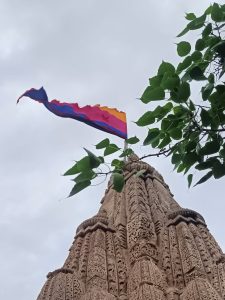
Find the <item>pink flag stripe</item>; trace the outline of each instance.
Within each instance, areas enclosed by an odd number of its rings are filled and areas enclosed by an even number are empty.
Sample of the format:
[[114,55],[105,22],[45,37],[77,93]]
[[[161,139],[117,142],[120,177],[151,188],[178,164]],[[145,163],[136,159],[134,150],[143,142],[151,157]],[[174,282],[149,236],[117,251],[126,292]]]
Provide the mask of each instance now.
[[48,97],[43,87],[38,90],[33,88],[29,90],[22,94],[17,101],[17,104],[21,98],[25,96],[30,98],[41,103],[50,111],[56,115],[66,118],[71,118],[85,123],[93,127],[97,128],[101,130],[118,136],[124,139],[127,139],[127,129],[126,114],[117,110],[117,109],[104,106],[97,105],[93,106],[88,105],[83,107],[79,107],[78,103],[64,103],[57,100],[48,101]]

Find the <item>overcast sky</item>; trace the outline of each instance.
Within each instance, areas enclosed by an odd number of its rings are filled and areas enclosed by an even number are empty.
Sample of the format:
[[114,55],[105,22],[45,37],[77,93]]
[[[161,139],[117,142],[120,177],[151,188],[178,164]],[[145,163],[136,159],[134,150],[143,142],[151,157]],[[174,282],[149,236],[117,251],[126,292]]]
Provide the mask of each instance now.
[[[211,1],[181,0],[164,0],[158,1],[148,0],[78,0],[56,1],[0,0],[0,83],[1,87],[0,134],[1,143],[0,154],[0,181],[1,199],[0,222],[1,245],[0,250],[0,298],[9,300],[20,299],[27,300],[36,299],[49,271],[60,268],[67,256],[77,225],[97,212],[106,184],[89,188],[75,197],[66,199],[72,185],[69,179],[60,175],[72,165],[73,160],[81,158],[84,153],[82,146],[94,151],[94,145],[108,135],[73,120],[59,118],[49,112],[40,104],[25,98],[16,107],[16,100],[26,89],[44,86],[50,99],[56,98],[62,101],[77,102],[82,106],[88,104],[100,104],[118,108],[127,112],[130,137],[138,132],[144,137],[146,129],[137,129],[133,122],[148,108],[137,100],[147,85],[149,77],[153,76],[162,60],[177,62],[175,42],[175,37],[185,26],[184,13],[194,11],[199,15]],[[161,173],[175,195],[175,199],[183,206],[196,210],[204,216],[210,229],[224,250],[225,246],[224,233],[224,179],[216,181],[188,190],[185,177],[172,172],[172,166],[168,160],[160,158],[147,160]],[[139,147],[135,150],[140,154],[148,153],[150,149]],[[116,137],[110,136],[112,142],[118,143],[122,147],[123,141]]]

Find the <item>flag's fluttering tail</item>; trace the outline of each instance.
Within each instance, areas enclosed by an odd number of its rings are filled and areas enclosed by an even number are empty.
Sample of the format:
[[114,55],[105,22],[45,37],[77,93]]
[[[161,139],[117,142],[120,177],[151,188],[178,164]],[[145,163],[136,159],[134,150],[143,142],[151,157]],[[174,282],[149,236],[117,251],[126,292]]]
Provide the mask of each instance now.
[[62,103],[57,100],[48,101],[48,97],[43,87],[38,90],[33,88],[27,91],[18,98],[17,104],[21,98],[25,96],[30,98],[41,103],[50,111],[56,115],[67,118],[71,118],[85,123],[91,126],[101,130],[118,136],[124,139],[127,139],[127,131],[126,114],[123,112],[121,112],[114,108],[109,108],[105,106],[99,106],[101,105],[79,107],[78,103]]

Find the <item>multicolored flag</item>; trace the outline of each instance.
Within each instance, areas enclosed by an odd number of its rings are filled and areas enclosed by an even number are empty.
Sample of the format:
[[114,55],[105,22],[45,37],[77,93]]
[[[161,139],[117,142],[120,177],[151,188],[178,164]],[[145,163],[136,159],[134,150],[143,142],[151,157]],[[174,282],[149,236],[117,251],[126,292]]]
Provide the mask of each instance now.
[[111,108],[104,106],[97,105],[93,106],[88,105],[83,107],[79,107],[78,103],[63,103],[56,100],[48,101],[48,97],[43,87],[38,90],[33,88],[28,90],[24,93],[17,99],[17,104],[21,98],[25,96],[30,98],[41,103],[50,111],[56,115],[67,118],[71,118],[85,123],[91,126],[101,130],[118,136],[124,139],[127,139],[127,130],[126,113],[119,111],[115,108]]

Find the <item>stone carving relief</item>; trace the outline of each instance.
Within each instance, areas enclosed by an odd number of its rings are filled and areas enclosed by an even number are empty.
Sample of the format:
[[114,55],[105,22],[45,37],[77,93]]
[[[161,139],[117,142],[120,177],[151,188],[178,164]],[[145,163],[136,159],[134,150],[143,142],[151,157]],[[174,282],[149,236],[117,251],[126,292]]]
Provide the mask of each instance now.
[[182,260],[180,251],[179,247],[177,234],[175,226],[170,226],[169,229],[169,245],[171,261],[172,270],[174,286],[180,289],[182,289],[183,288],[185,283],[184,280]]
[[103,290],[99,290],[94,289],[90,290],[87,294],[86,292],[80,299],[81,300],[116,300],[116,297]]
[[[119,194],[112,189],[112,182],[110,182],[105,194],[98,214],[82,223],[77,229],[75,239],[69,251],[69,255],[62,268],[49,273],[47,280],[38,296],[38,300],[154,300],[220,300],[225,299],[225,256],[206,226],[205,221],[201,215],[191,210],[181,208],[175,200],[163,178],[154,168],[143,162],[138,162],[138,157],[134,155],[127,163],[125,169],[126,184],[123,193]],[[135,173],[140,170],[144,170],[143,175],[138,178]]]
[[200,278],[196,278],[195,280],[191,281],[183,292],[180,297],[180,300],[196,300],[200,299],[209,300],[222,300],[221,296],[217,293],[217,292],[206,279]]
[[128,294],[132,294],[134,290],[138,290],[144,283],[154,286],[155,288],[164,292],[167,288],[167,285],[165,276],[163,272],[158,268],[153,260],[149,259],[142,258],[134,264],[133,268],[131,269],[128,281]]

